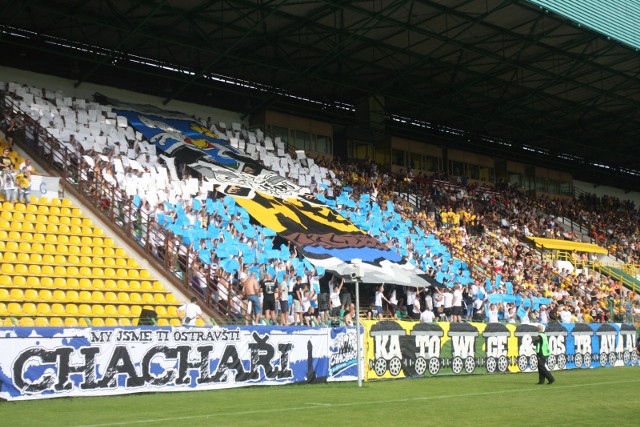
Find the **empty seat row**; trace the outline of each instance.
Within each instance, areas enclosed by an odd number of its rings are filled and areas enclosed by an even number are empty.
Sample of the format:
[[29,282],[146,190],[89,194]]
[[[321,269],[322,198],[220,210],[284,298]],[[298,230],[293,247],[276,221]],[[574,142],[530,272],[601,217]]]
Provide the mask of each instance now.
[[27,232],[34,233],[34,232],[46,234],[47,233],[58,235],[69,235],[86,236],[91,237],[104,235],[102,229],[91,226],[79,224],[73,224],[72,222],[64,223],[67,221],[58,222],[54,222],[47,220],[42,220],[37,218],[20,221],[0,219],[0,229],[7,230]]
[[178,316],[177,305],[164,306],[113,304],[93,304],[85,303],[81,304],[71,303],[59,303],[33,302],[19,303],[15,302],[5,303],[0,302],[0,316],[81,316],[88,317],[95,316],[118,317],[135,317],[139,316],[143,308],[150,310],[154,310],[159,317],[174,317]]
[[131,279],[149,279],[151,276],[147,269],[127,268],[112,268],[92,267],[84,266],[82,267],[58,265],[53,266],[47,264],[43,265],[35,264],[15,264],[8,262],[3,262],[0,268],[0,272],[5,275],[22,275],[72,277],[116,278]]
[[149,304],[174,304],[178,302],[172,293],[159,292],[141,292],[131,291],[127,292],[123,291],[116,292],[112,291],[96,291],[82,290],[83,291],[57,289],[53,290],[47,289],[25,289],[15,288],[0,288],[0,301],[33,302],[47,302],[51,301],[66,302],[94,302],[99,303],[104,302],[134,304],[142,303]]
[[138,262],[134,258],[122,257],[92,256],[94,255],[65,255],[49,253],[31,252],[31,245],[27,243],[21,243],[18,250],[5,250],[0,253],[0,261],[12,263],[28,263],[37,264],[75,266],[99,266],[129,268],[139,268]]
[[126,257],[126,253],[123,248],[108,246],[100,246],[58,245],[51,243],[47,243],[28,241],[28,242],[18,239],[8,240],[8,238],[2,236],[3,231],[0,229],[0,251],[15,251],[19,250],[21,244],[29,243],[32,253],[51,254],[62,253],[57,250],[67,251],[63,255],[74,255],[124,257]]
[[167,292],[160,281],[123,279],[109,279],[62,277],[48,277],[9,275],[0,275],[0,288],[49,288],[47,289],[58,288],[72,290],[112,290],[133,291],[156,292]]
[[[44,223],[51,222],[70,223],[74,225],[80,225],[93,226],[93,221],[89,218],[83,216],[79,209],[63,208],[58,212],[50,210],[42,206],[38,207],[34,205],[28,205],[24,211],[14,210],[3,210],[0,214],[0,219],[11,221],[26,221],[37,220]],[[52,217],[51,221],[48,217]]]
[[[33,196],[30,199],[30,204],[38,206],[43,205],[49,207],[74,207],[71,201],[67,199],[52,198]],[[4,202],[2,206],[3,210],[19,210],[26,206],[22,203],[18,203],[14,204],[10,202]]]
[[30,230],[21,230],[20,228],[11,226],[13,223],[7,224],[0,220],[0,238],[4,240],[22,242],[22,241],[44,243],[59,243],[66,244],[95,246],[110,247],[114,246],[113,240],[109,238],[103,238],[101,234],[90,231],[83,233],[80,229],[72,234],[67,233],[65,234],[58,233],[58,230],[47,231],[51,226],[38,225],[34,227],[43,229],[35,231],[32,226]]
[[[0,317],[0,327],[12,327],[16,326],[27,327],[96,327],[138,326],[138,318],[121,317],[117,318],[91,317],[32,317],[24,316],[19,318],[13,317]],[[177,318],[160,318],[156,321],[158,326],[180,326],[182,322]],[[198,326],[203,326],[201,319],[197,319]]]

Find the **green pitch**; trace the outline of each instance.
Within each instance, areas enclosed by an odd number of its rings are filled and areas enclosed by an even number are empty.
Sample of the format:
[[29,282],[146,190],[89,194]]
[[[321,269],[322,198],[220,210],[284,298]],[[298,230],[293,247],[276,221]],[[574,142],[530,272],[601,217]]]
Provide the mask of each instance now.
[[425,426],[429,425],[456,426],[637,426],[640,422],[640,370],[637,366],[609,369],[575,370],[555,372],[556,384],[537,386],[537,373],[457,376],[371,382],[358,389],[356,382],[268,387],[255,387],[215,391],[163,393],[91,398],[66,398],[21,402],[0,402],[0,424],[7,427],[32,426],[56,427],[105,426],[266,426],[281,425],[290,427],[301,426]]

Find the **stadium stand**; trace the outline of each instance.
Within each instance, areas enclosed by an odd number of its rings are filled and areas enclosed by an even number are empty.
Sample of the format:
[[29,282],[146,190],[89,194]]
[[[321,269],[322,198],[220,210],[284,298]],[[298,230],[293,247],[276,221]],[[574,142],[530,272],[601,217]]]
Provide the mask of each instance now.
[[[633,293],[624,293],[619,282],[595,271],[593,259],[574,259],[571,272],[557,266],[546,252],[530,247],[523,238],[541,236],[569,239],[576,238],[555,220],[562,215],[581,222],[612,253],[619,253],[620,240],[601,220],[596,227],[587,203],[568,213],[569,204],[554,200],[532,199],[514,189],[499,185],[495,188],[466,183],[464,179],[443,176],[413,177],[410,171],[398,176],[380,170],[372,161],[365,165],[322,161],[304,164],[278,140],[258,131],[249,131],[236,124],[216,123],[209,130],[225,136],[234,148],[261,161],[263,165],[306,187],[308,191],[429,274],[438,285],[427,296],[389,286],[388,295],[396,304],[384,314],[390,317],[411,317],[416,298],[418,314],[425,309],[436,311],[451,298],[447,289],[457,283],[465,285],[466,321],[475,316],[491,319],[490,304],[496,304],[499,318],[506,321],[560,320],[564,311],[581,321],[618,319],[632,314]],[[201,296],[205,303],[228,321],[246,321],[248,307],[241,299],[241,284],[247,271],[276,273],[289,289],[297,274],[320,295],[319,274],[290,250],[245,262],[238,252],[221,250],[246,245],[264,255],[273,248],[264,244],[265,229],[247,222],[235,223],[228,216],[246,219],[246,213],[227,199],[194,179],[199,173],[176,166],[171,158],[157,154],[153,146],[108,107],[77,99],[67,98],[49,91],[9,84],[5,112],[12,120],[19,116],[33,124],[32,145],[76,188],[95,202],[95,206],[139,244],[188,290]],[[44,271],[49,279],[37,298],[54,304],[42,307],[42,313],[53,313],[50,322],[71,309],[73,319],[94,319],[98,324],[134,318],[142,304],[156,303],[161,323],[175,324],[175,304],[164,304],[169,293],[143,291],[153,282],[115,247],[72,207],[34,203],[3,214],[1,226],[9,240],[4,243],[13,247],[28,243],[42,249],[30,264],[21,262],[14,251],[6,252],[2,272],[15,284],[2,299],[8,314],[15,317],[37,296],[31,291],[27,300],[15,282],[34,285]],[[393,221],[393,230],[365,228],[372,215],[384,210]],[[220,236],[197,237],[184,230],[203,227],[212,223]],[[161,190],[165,198],[159,198],[156,190],[196,186],[177,194]],[[46,293],[56,281],[60,286],[54,290],[63,292],[64,283],[75,293]],[[67,264],[44,261],[45,257],[66,257]],[[518,300],[535,297],[537,303],[525,308]],[[94,291],[79,287],[82,279],[90,280]],[[627,259],[636,259],[637,249],[627,250]],[[147,191],[150,176],[157,186]],[[343,304],[346,319],[351,308]],[[24,315],[26,324],[35,316]],[[629,217],[635,211],[626,206]],[[207,205],[216,201],[212,212]]]

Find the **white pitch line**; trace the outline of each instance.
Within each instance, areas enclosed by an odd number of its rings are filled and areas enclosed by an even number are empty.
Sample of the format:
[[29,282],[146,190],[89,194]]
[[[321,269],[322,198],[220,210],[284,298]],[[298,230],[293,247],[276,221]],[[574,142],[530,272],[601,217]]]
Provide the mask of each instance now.
[[173,417],[138,420],[132,420],[119,422],[85,425],[79,425],[74,427],[98,427],[121,426],[170,421],[179,421],[220,417],[236,415],[251,415],[272,413],[277,412],[316,409],[320,409],[330,407],[346,407],[372,405],[394,403],[403,403],[416,401],[440,400],[444,399],[494,395],[509,393],[538,391],[542,390],[580,388],[603,385],[633,383],[640,382],[640,379],[636,380],[631,380],[611,382],[602,382],[575,384],[561,386],[557,385],[514,390],[513,389],[451,395],[429,396],[413,397],[401,399],[370,401],[355,402],[323,403],[316,402],[312,403],[316,407],[310,406],[305,406],[256,410],[240,411],[212,414],[206,414],[189,416]]

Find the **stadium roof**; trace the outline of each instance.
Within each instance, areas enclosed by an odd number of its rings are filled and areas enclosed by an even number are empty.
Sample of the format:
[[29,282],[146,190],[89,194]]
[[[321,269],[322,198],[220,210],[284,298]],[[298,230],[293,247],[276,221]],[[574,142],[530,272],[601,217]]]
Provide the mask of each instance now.
[[597,180],[635,191],[640,186],[640,144],[636,144],[640,129],[640,57],[634,48],[609,38],[526,0],[451,0],[309,1],[265,0],[261,1],[143,0],[34,0],[6,2],[0,9],[1,63],[74,78],[78,84],[89,81],[154,92],[166,98],[228,106],[248,114],[267,108],[319,115],[339,123],[354,115],[354,106],[370,96],[380,98],[389,126],[405,127],[409,123],[422,133],[442,134],[462,148],[515,159],[539,158],[573,173],[579,179]]

